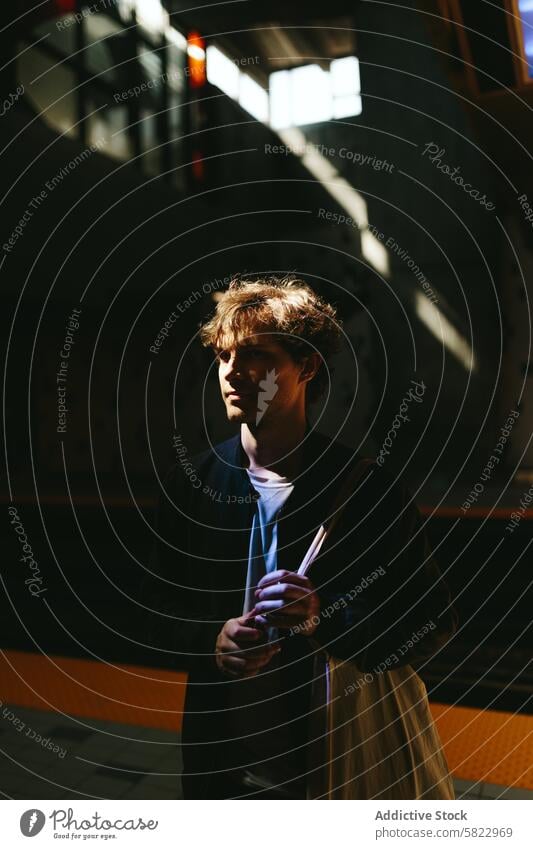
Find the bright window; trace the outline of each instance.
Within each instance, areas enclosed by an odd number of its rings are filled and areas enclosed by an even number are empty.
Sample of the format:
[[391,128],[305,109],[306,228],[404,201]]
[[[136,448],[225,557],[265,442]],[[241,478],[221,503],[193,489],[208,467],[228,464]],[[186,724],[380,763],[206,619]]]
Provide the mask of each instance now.
[[207,67],[207,78],[210,83],[218,87],[233,99],[239,102],[240,106],[255,118],[263,123],[268,124],[269,116],[269,100],[268,93],[254,80],[247,74],[241,71],[234,62],[215,46],[208,46],[206,53]]
[[357,57],[350,56],[332,61],[330,67],[330,72],[332,103],[333,118],[340,118],[357,115],[362,112],[362,104],[360,92],[360,82],[359,63]]
[[278,128],[284,128],[290,126],[292,121],[292,114],[290,92],[290,71],[280,71],[270,75],[270,122],[273,127]]
[[330,85],[329,74],[317,65],[308,65],[293,69],[289,73],[289,90],[291,122],[295,126],[328,121],[331,117],[330,92]]
[[271,127],[279,129],[326,121],[332,118],[341,118],[360,114],[362,110],[360,87],[359,62],[356,57],[350,56],[332,61],[328,72],[315,64],[303,66],[286,71],[274,72],[270,77],[270,95]]
[[528,76],[533,79],[533,0],[519,0],[518,4],[522,27],[523,39],[525,56],[528,64]]
[[266,124],[269,119],[269,102],[268,93],[254,80],[249,75],[244,73],[240,73],[239,104],[256,119]]
[[292,69],[275,72],[270,75],[268,93],[248,74],[240,70],[237,64],[216,47],[212,45],[207,48],[207,79],[242,106],[253,117],[275,129],[281,129],[358,115],[362,110],[360,87],[359,62],[356,57],[350,56],[331,61],[328,71],[315,64],[304,65]]
[[219,88],[233,99],[237,100],[239,96],[239,79],[240,73],[236,64],[217,48],[214,46],[208,46],[206,51],[207,69],[207,77],[208,81]]

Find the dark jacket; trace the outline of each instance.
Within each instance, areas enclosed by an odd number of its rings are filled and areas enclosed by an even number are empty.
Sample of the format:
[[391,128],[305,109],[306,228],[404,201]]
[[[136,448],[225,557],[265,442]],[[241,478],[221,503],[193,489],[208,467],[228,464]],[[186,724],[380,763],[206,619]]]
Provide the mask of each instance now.
[[[250,532],[256,497],[247,477],[239,434],[192,459],[182,444],[179,459],[166,478],[157,516],[157,533],[151,570],[145,582],[144,601],[160,613],[152,622],[152,641],[168,653],[169,666],[189,671],[182,736],[184,765],[183,783],[185,798],[210,798],[213,773],[219,776],[232,764],[233,744],[224,740],[223,721],[228,687],[236,684],[220,675],[214,659],[215,640],[225,621],[242,614]],[[448,588],[433,560],[419,513],[407,489],[374,462],[356,489],[324,550],[308,572],[321,600],[321,617],[312,642],[298,633],[285,641],[282,652],[287,685],[295,718],[295,741],[303,726],[296,718],[305,714],[314,653],[319,645],[338,658],[351,658],[362,671],[420,663],[440,649],[457,629],[457,617]],[[278,519],[278,568],[296,570],[322,521],[328,516],[341,482],[356,459],[347,447],[311,430],[305,440],[303,470]]]

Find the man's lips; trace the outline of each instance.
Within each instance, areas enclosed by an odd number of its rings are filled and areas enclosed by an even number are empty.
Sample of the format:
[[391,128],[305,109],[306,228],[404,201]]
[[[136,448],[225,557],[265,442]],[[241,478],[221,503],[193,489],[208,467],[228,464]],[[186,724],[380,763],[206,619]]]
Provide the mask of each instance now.
[[255,393],[251,392],[246,392],[235,390],[226,393],[226,397],[230,399],[234,399],[249,398],[253,397]]

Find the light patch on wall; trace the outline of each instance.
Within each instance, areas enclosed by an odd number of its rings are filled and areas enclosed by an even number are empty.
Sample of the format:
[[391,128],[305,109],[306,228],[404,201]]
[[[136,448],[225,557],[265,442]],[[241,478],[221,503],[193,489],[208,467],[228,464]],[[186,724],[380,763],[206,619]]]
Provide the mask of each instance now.
[[458,360],[467,371],[477,371],[477,365],[473,350],[469,343],[451,323],[437,306],[433,303],[421,292],[415,292],[415,310],[418,317],[427,328]]
[[366,229],[361,232],[361,251],[363,255],[373,267],[381,273],[384,277],[389,277],[390,273],[390,268],[388,252],[381,242],[375,236],[370,230]]
[[341,177],[336,168],[312,145],[307,140],[303,132],[297,128],[279,129],[278,134],[282,141],[299,157],[302,164],[320,183],[324,189],[348,214],[355,222],[361,233],[361,251],[365,259],[384,277],[390,277],[390,266],[388,253],[384,247],[368,228],[368,218],[367,205],[364,198],[345,178]]

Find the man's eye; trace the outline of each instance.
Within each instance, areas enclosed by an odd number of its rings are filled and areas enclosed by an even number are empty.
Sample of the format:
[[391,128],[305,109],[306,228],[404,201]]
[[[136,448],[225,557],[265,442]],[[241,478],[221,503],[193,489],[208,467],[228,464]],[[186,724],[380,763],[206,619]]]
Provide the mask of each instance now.
[[[259,358],[264,355],[262,349],[256,349],[250,346],[240,351],[238,356],[242,359],[254,359]],[[216,359],[223,362],[227,362],[231,359],[231,355],[230,351],[219,351],[216,355]]]

